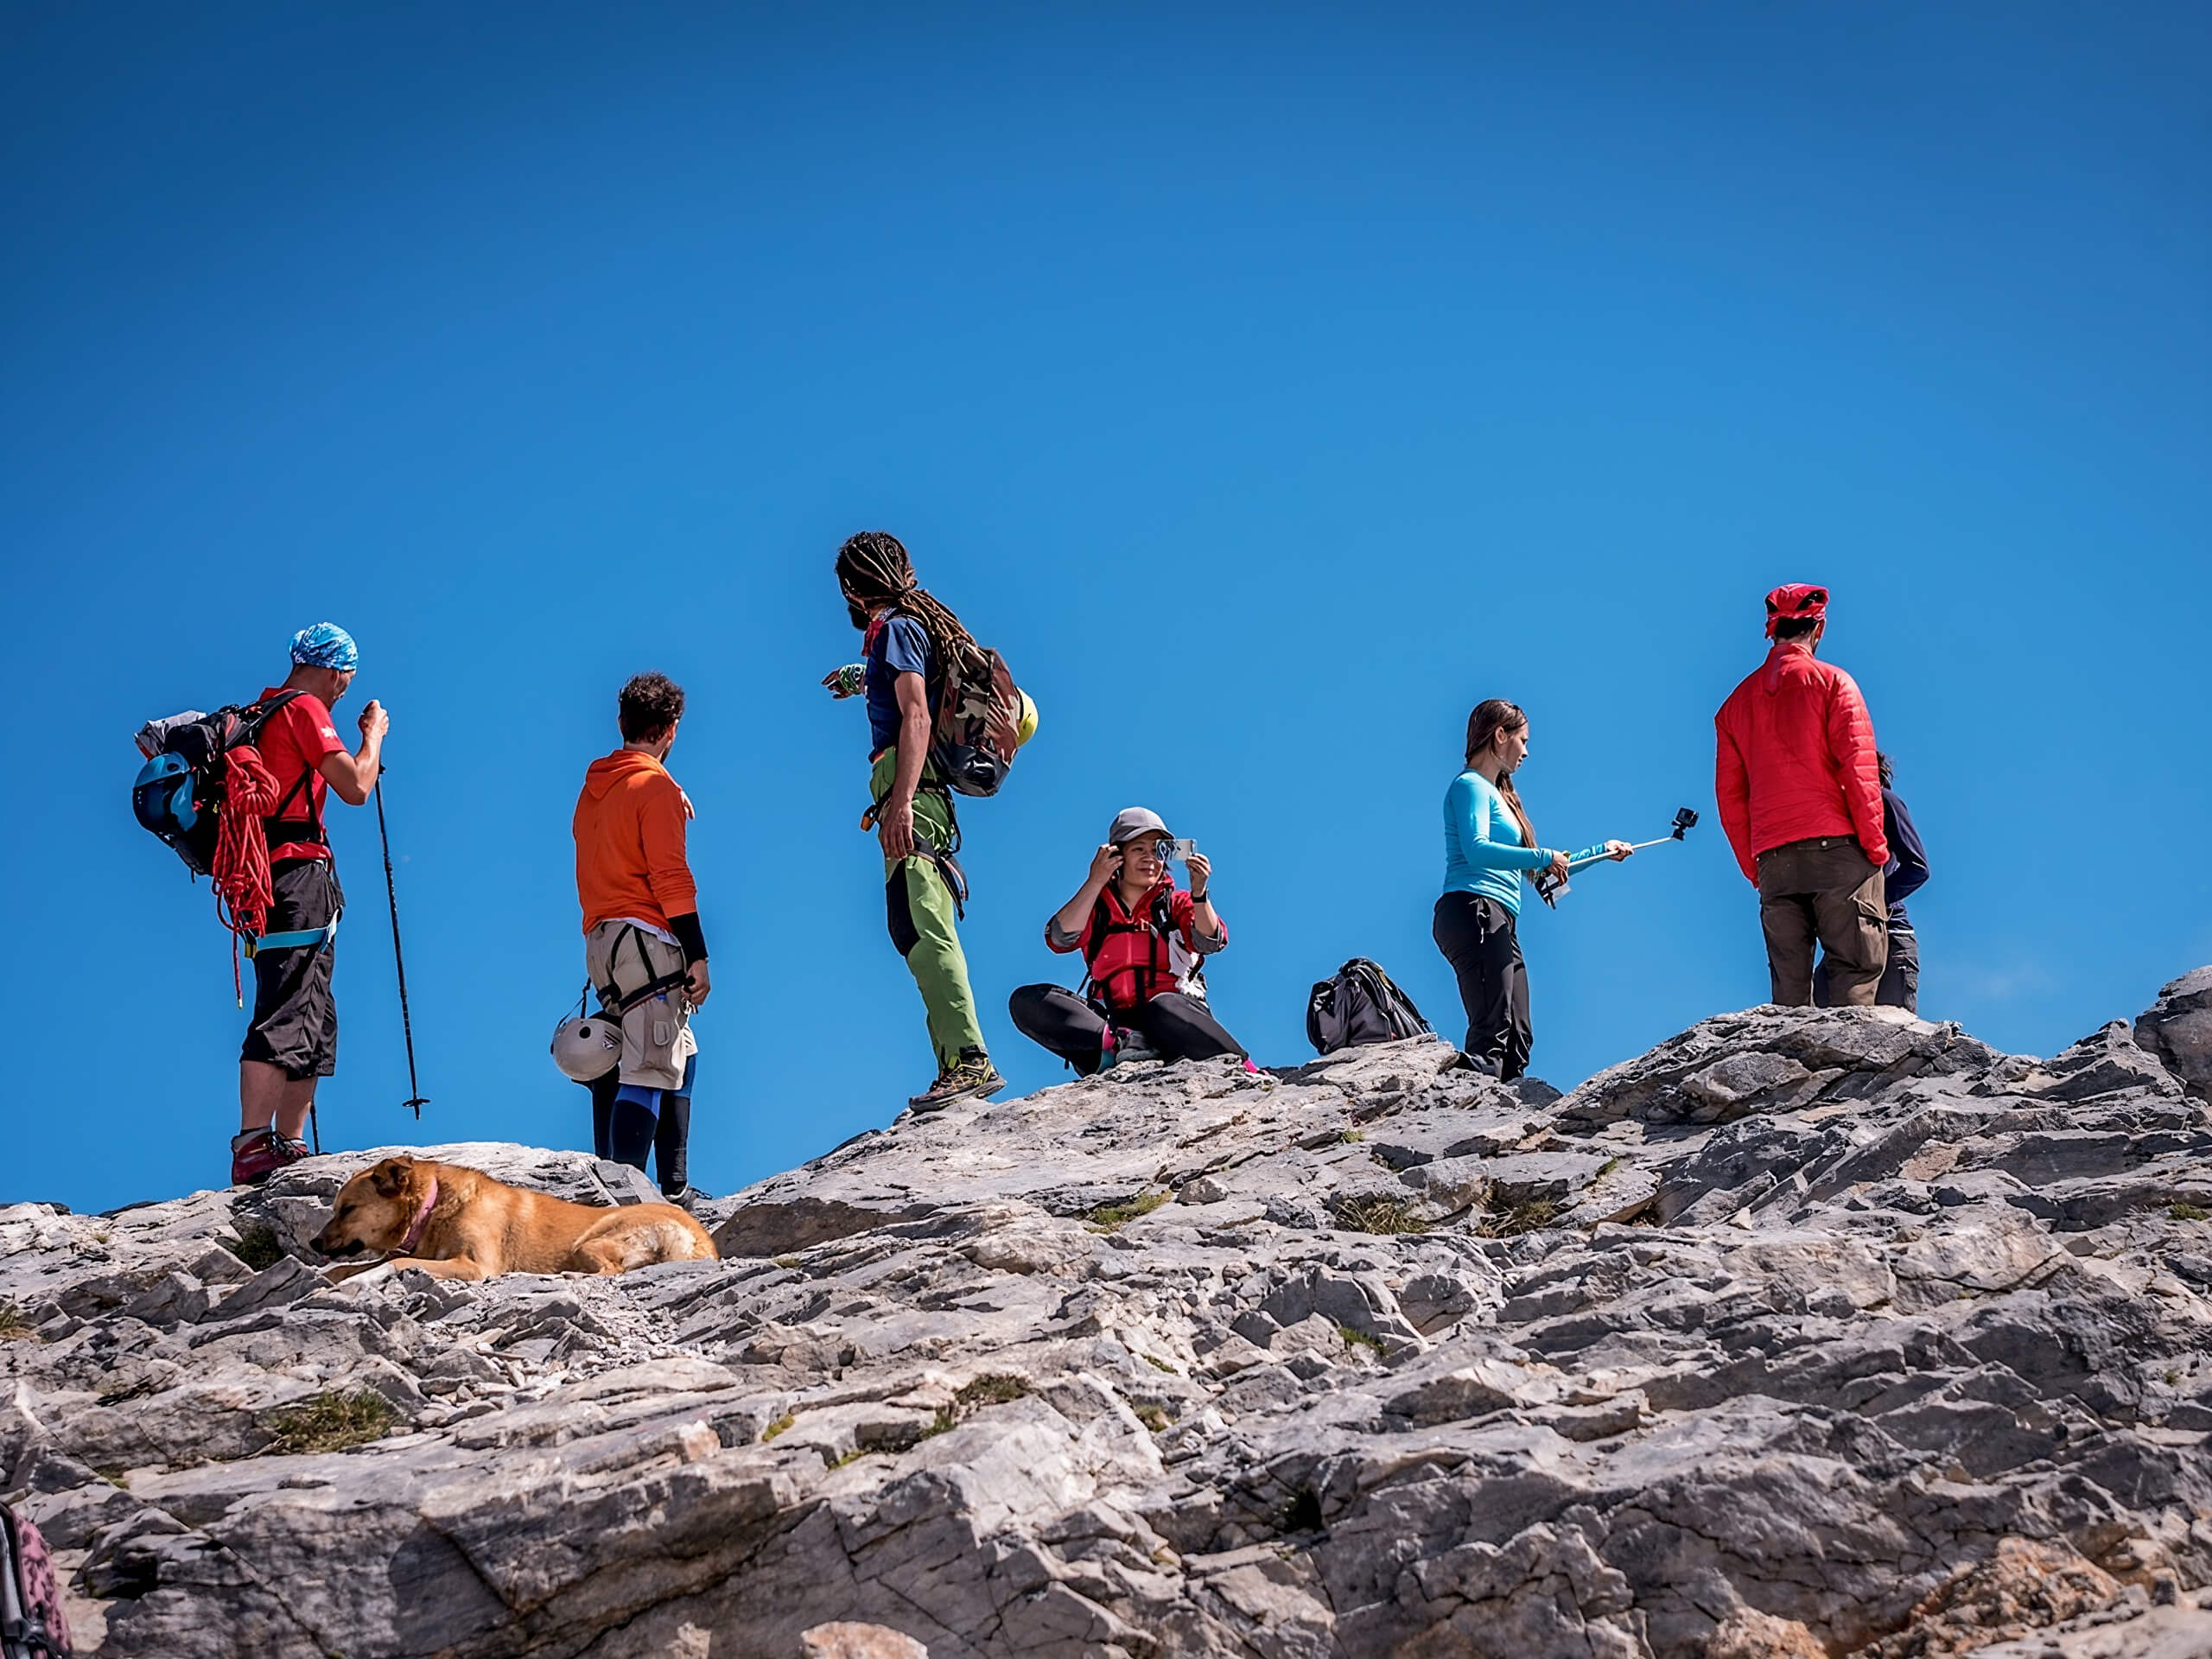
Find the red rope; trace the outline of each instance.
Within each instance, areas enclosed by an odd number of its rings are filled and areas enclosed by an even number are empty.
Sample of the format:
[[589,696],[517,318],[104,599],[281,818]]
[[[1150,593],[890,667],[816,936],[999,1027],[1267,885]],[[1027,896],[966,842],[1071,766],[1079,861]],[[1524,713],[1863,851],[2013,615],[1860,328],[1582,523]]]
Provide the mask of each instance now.
[[242,977],[238,961],[239,936],[258,938],[263,934],[274,896],[264,819],[275,810],[278,798],[276,783],[256,747],[243,744],[228,751],[212,875],[219,915],[232,934],[234,985],[242,1006]]

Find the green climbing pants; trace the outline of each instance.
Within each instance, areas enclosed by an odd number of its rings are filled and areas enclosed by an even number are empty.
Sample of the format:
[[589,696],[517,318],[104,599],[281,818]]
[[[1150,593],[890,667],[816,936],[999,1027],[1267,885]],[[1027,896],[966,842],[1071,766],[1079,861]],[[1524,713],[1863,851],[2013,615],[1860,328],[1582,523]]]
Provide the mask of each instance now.
[[[941,1068],[956,1065],[963,1050],[985,1048],[963,951],[957,930],[956,901],[944,873],[931,858],[918,853],[899,861],[885,860],[887,920],[892,940],[903,955],[925,1004],[929,1034]],[[925,788],[917,793],[912,810],[916,839],[940,849],[950,849],[954,836],[951,805],[945,795]],[[898,752],[893,747],[877,758],[871,773],[871,799],[881,799],[890,791],[895,774]]]

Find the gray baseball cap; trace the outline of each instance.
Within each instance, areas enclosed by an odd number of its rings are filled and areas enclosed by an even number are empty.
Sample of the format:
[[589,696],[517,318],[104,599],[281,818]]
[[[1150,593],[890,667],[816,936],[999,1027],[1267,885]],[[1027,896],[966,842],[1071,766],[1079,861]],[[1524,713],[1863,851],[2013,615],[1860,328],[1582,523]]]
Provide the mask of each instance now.
[[1109,830],[1109,844],[1117,846],[1148,835],[1172,838],[1171,833],[1158,814],[1141,807],[1129,807],[1116,815]]

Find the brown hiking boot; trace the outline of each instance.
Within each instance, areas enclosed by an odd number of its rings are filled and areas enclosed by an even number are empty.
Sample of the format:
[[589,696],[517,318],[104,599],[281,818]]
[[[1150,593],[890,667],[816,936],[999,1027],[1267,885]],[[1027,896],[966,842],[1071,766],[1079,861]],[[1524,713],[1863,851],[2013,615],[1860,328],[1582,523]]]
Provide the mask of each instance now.
[[988,1097],[1005,1087],[1005,1079],[995,1070],[985,1052],[980,1049],[964,1050],[957,1064],[942,1071],[930,1090],[909,1099],[909,1109],[918,1113],[932,1112],[963,1099]]

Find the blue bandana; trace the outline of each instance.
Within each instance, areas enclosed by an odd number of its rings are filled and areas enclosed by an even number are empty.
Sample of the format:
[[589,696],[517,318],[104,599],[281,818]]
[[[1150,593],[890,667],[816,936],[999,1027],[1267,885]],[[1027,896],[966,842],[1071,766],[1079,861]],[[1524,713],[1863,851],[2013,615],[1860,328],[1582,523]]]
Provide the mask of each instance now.
[[289,654],[294,664],[347,671],[356,670],[359,655],[355,642],[347,632],[332,622],[320,622],[295,634]]

